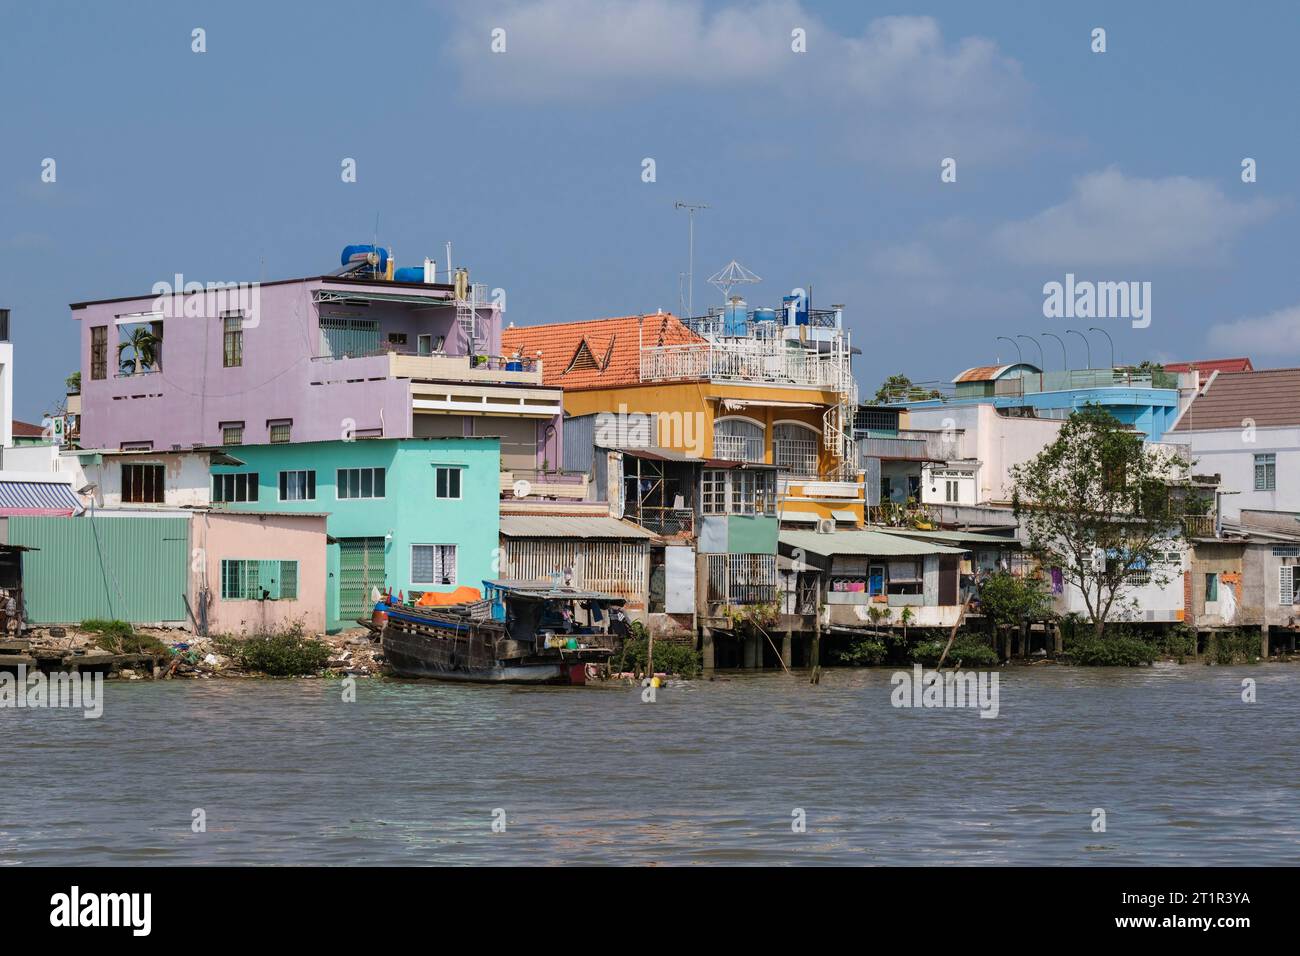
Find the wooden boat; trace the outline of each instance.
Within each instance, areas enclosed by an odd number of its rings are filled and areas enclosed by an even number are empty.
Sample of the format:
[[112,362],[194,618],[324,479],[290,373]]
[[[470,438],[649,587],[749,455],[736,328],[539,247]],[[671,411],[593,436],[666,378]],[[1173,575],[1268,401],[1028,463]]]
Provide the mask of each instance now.
[[[386,616],[381,637],[384,658],[392,672],[398,676],[495,683],[585,684],[588,664],[606,664],[613,652],[614,635],[610,633],[611,618],[625,601],[604,593],[546,583],[506,581],[484,581],[486,599],[474,603],[435,607],[422,607],[388,603],[375,608]],[[579,623],[579,616],[586,616],[586,624]]]

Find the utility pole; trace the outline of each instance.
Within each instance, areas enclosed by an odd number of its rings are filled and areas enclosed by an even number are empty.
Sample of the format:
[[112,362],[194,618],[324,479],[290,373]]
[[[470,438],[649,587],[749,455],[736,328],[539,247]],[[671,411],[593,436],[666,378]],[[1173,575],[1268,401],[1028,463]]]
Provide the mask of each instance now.
[[694,243],[694,215],[697,210],[710,208],[707,204],[676,201],[673,207],[677,209],[686,209],[688,213],[688,298],[687,307],[689,315],[686,317],[693,317],[693,265]]

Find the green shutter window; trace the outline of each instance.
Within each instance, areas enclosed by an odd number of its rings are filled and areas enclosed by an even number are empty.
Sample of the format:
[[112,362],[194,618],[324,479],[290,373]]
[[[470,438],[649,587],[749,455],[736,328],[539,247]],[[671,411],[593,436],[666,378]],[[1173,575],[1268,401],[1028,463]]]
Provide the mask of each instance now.
[[252,598],[257,599],[262,598],[261,590],[266,590],[266,600],[278,600],[280,596],[280,562],[276,560],[261,560],[256,563],[257,571],[256,588]]
[[287,600],[298,600],[298,561],[280,561],[280,599]]

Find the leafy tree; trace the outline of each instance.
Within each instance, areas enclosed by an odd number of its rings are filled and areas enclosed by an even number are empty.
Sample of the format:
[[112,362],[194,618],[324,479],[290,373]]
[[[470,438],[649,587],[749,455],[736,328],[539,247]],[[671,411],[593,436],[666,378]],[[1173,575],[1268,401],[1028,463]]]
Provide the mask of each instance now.
[[1027,620],[1040,620],[1051,615],[1051,599],[1045,580],[1036,576],[1017,576],[1003,569],[991,574],[980,583],[979,596],[982,612],[997,625],[1016,626]]
[[66,390],[68,394],[76,394],[80,393],[81,387],[81,371],[78,369],[65,378],[65,384]]
[[905,374],[890,375],[878,389],[875,395],[875,403],[888,404],[903,401],[916,401],[941,398],[942,394],[936,389],[927,389],[920,385],[915,385]]
[[1035,457],[1012,468],[1014,512],[1023,525],[1029,550],[1044,566],[1060,568],[1064,581],[1080,590],[1097,638],[1101,639],[1111,608],[1144,576],[1161,587],[1171,578],[1160,570],[1160,553],[1181,548],[1181,493],[1173,493],[1172,485],[1186,473],[1187,461],[1169,450],[1145,445],[1141,434],[1125,428],[1101,407],[1090,405],[1071,414],[1054,441]]

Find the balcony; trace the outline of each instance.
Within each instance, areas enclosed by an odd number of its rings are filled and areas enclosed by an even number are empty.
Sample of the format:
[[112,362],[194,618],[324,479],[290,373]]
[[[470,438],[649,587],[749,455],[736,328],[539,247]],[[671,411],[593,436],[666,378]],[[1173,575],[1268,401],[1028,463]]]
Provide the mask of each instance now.
[[675,381],[708,381],[741,384],[774,384],[833,390],[845,390],[850,380],[848,351],[835,350],[824,353],[798,346],[790,347],[780,340],[768,341],[754,338],[727,342],[710,342],[642,348],[640,365],[641,379],[648,382]]
[[1216,519],[1214,515],[1194,515],[1192,516],[1183,516],[1182,523],[1184,535],[1189,538],[1211,538],[1216,537]]
[[403,378],[418,381],[445,381],[490,384],[516,384],[540,386],[542,382],[541,360],[496,356],[448,355],[443,353],[421,354],[391,350],[337,356],[315,356],[312,361],[328,367],[335,367],[346,376]]

